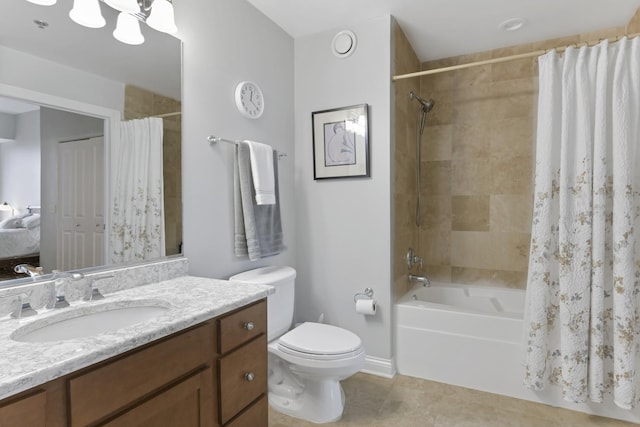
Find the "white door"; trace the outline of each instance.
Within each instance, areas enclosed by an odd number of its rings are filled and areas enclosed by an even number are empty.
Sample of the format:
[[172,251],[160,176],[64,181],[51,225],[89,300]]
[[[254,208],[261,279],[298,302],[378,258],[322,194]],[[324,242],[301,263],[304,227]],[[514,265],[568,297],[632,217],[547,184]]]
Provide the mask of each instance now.
[[61,270],[71,270],[105,264],[104,255],[104,177],[103,169],[104,155],[103,137],[58,143],[58,201],[57,268]]

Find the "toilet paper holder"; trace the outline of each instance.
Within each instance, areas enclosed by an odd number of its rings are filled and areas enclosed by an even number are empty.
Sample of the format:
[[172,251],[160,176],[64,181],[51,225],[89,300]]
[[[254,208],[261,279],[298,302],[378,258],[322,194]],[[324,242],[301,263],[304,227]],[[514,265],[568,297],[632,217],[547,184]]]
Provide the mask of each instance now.
[[364,292],[360,293],[356,293],[354,296],[354,302],[357,302],[357,300],[362,299],[373,299],[374,292],[372,288],[368,287],[364,289]]

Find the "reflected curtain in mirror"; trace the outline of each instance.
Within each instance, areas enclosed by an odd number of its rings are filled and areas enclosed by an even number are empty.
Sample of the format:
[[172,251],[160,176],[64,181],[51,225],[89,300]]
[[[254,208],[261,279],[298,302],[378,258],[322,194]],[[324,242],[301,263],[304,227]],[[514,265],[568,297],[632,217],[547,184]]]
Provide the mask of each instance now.
[[163,199],[162,120],[156,117],[122,122],[120,143],[111,145],[111,229],[110,233],[111,263],[118,263],[154,259],[165,256],[165,237]]

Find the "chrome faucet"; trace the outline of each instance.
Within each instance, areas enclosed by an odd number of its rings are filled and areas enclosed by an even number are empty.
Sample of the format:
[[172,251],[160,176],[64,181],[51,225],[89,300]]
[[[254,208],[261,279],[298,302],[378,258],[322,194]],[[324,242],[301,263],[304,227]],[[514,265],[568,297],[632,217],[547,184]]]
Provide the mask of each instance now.
[[54,292],[53,307],[49,306],[49,308],[64,308],[70,305],[62,291],[65,284],[65,279],[70,279],[74,281],[80,280],[84,278],[84,274],[77,272],[61,272],[57,270],[53,270],[54,288]]
[[428,277],[426,276],[422,276],[410,274],[408,276],[409,281],[415,281],[423,284],[424,287],[430,286],[430,281]]
[[29,275],[30,277],[34,277],[39,276],[43,274],[43,268],[41,267],[35,267],[31,265],[27,264],[19,264],[14,267],[14,272],[19,273],[21,273]]
[[21,294],[17,296],[19,299],[17,307],[11,314],[11,318],[21,318],[36,315],[37,311],[32,308],[29,301],[29,294]]
[[85,300],[99,300],[104,299],[104,297],[96,286],[96,282],[107,279],[110,279],[116,277],[113,275],[107,275],[109,276],[96,277],[92,277],[91,286],[91,291],[90,296]]

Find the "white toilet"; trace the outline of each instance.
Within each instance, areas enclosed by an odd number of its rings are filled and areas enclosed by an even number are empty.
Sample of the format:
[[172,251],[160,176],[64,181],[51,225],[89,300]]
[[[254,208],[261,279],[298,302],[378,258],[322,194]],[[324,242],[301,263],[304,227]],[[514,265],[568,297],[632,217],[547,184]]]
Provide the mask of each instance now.
[[341,418],[344,406],[344,393],[339,381],[356,373],[364,366],[365,352],[359,337],[350,331],[334,326],[312,322],[303,323],[289,331],[293,318],[295,277],[297,272],[291,267],[278,267],[274,266],[252,270],[232,276],[229,280],[258,284],[267,284],[275,287],[275,293],[268,296],[268,329],[269,402],[273,408],[288,415],[316,423],[332,422]]

